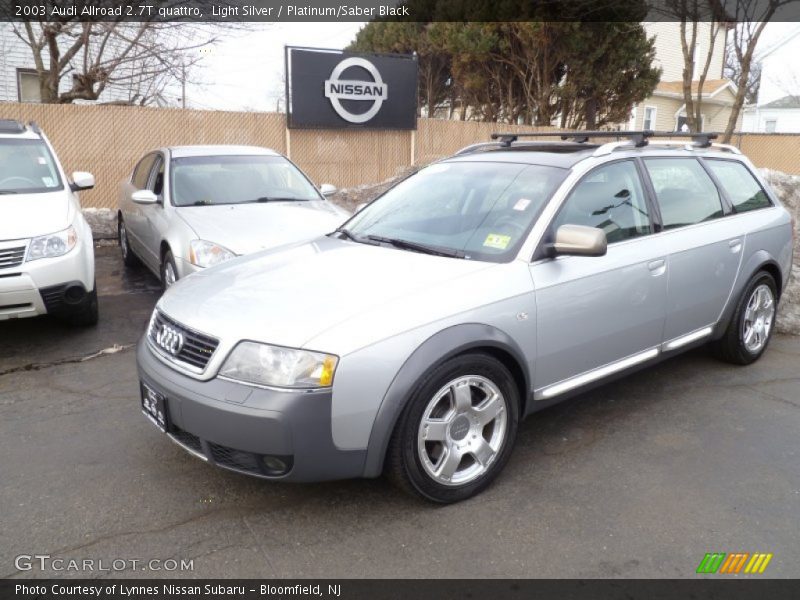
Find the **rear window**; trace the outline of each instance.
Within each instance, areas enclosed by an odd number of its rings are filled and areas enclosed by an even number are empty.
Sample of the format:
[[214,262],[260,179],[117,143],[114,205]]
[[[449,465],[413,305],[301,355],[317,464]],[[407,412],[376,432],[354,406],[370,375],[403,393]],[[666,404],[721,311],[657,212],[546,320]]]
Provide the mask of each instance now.
[[697,160],[692,158],[651,158],[644,161],[654,187],[661,214],[664,229],[670,229],[694,224],[718,218],[723,215],[722,203],[716,185]]
[[707,159],[706,164],[717,178],[737,212],[745,212],[771,206],[771,202],[763,189],[749,170],[741,163],[727,160]]

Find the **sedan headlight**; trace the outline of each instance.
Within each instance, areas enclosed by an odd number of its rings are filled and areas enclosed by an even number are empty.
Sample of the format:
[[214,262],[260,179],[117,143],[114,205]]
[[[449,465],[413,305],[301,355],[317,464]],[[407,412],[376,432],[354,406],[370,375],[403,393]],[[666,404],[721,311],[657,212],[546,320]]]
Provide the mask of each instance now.
[[192,240],[190,243],[190,262],[195,265],[204,268],[216,265],[226,261],[236,256],[233,252],[217,244],[203,240]]
[[32,240],[29,247],[26,260],[31,261],[44,258],[49,258],[61,256],[67,253],[73,249],[77,242],[77,233],[74,227],[70,227],[60,232],[34,238]]
[[250,342],[241,342],[235,348],[226,361],[219,373],[222,376],[249,383],[286,388],[318,388],[331,386],[338,360],[334,355]]

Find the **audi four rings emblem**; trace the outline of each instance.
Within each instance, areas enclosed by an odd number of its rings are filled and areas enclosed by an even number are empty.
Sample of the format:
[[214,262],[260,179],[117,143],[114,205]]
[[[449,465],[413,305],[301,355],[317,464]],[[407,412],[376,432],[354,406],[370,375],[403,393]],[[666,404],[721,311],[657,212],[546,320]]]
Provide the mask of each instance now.
[[184,346],[184,337],[182,333],[168,325],[163,325],[161,329],[156,336],[156,341],[159,346],[173,356],[178,354]]
[[[325,81],[325,95],[330,101],[333,108],[340,117],[349,122],[358,124],[367,122],[379,112],[383,103],[388,97],[388,86],[384,83],[378,70],[372,63],[362,57],[350,57],[340,62],[334,67],[329,79]],[[372,76],[372,81],[340,79],[343,72],[350,67],[359,67],[367,71]],[[365,113],[352,113],[343,106],[341,100],[352,100],[372,102],[372,106]]]

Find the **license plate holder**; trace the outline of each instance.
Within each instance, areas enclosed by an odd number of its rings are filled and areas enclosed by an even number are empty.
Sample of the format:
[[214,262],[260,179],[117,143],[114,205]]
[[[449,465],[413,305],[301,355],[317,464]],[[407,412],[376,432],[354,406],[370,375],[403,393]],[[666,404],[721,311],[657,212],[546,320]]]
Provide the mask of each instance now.
[[141,405],[142,411],[154,425],[159,428],[162,432],[166,433],[170,427],[169,415],[167,399],[164,395],[142,382],[141,387]]

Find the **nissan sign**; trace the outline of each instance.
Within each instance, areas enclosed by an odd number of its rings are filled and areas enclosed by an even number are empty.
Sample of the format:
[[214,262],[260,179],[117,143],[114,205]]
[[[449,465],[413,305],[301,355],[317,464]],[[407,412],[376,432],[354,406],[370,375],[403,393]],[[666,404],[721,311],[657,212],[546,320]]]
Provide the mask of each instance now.
[[336,128],[355,127],[381,129],[415,129],[417,101],[417,62],[413,57],[402,55],[355,55],[342,52],[290,47],[286,49],[288,122],[290,128]]

